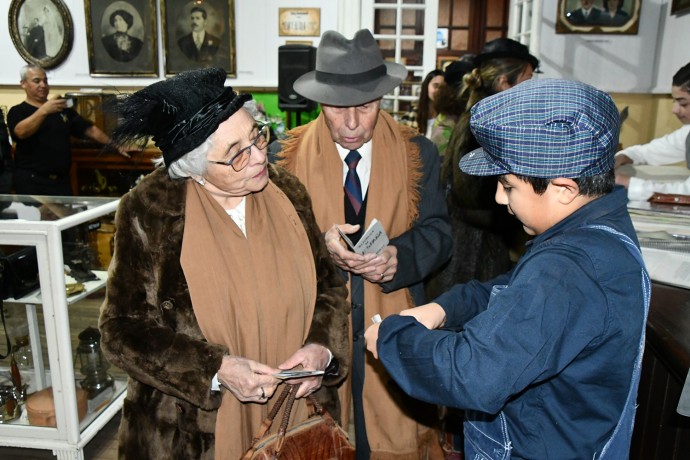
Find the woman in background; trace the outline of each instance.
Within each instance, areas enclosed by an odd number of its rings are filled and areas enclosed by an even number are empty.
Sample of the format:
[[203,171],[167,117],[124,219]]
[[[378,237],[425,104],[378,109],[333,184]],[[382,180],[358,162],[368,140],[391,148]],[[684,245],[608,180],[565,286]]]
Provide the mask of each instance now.
[[419,99],[418,98],[416,109],[403,115],[400,121],[403,124],[417,129],[420,134],[424,135],[428,138],[431,132],[431,128],[436,114],[434,107],[434,102],[437,92],[443,81],[443,70],[435,69],[429,72],[421,84],[421,89]]
[[437,92],[434,102],[434,107],[437,114],[433,122],[432,129],[429,139],[437,146],[440,155],[444,155],[447,146],[454,126],[460,114],[464,111],[467,101],[462,96],[460,89],[465,75],[470,72],[474,66],[474,55],[468,54],[457,61],[454,61],[445,67],[443,78],[443,82]]
[[628,13],[622,10],[622,1],[618,0],[604,0],[604,10],[601,15],[598,23],[603,26],[608,26],[617,27],[625,25],[629,21],[630,17]]
[[[617,153],[615,159],[615,168],[628,164],[668,165],[684,161],[690,169],[690,62],[677,71],[672,80],[671,93],[673,100],[672,112],[683,125],[671,133],[653,140],[646,144],[631,146]],[[622,173],[616,169],[616,183],[625,186],[628,190],[628,199],[633,200],[646,200],[655,192],[675,194],[690,195],[690,178],[684,181],[662,182],[632,177]]]
[[447,202],[451,221],[454,243],[454,251],[451,259],[443,269],[432,277],[427,285],[427,295],[434,298],[456,284],[474,280],[485,281],[507,271],[511,265],[510,249],[516,237],[524,234],[521,224],[494,200],[497,183],[497,177],[482,177],[465,175],[457,166],[461,157],[479,147],[469,127],[470,110],[479,101],[531,78],[538,65],[538,59],[530,54],[526,46],[508,38],[500,38],[487,43],[482,51],[475,59],[475,68],[464,77],[459,96],[466,102],[465,109],[454,126],[441,168],[441,184],[447,189]]

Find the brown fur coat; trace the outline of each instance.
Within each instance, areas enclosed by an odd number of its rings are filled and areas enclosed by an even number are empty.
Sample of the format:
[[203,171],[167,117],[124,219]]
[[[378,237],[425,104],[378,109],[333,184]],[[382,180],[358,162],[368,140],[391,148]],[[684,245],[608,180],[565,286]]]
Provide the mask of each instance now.
[[[157,170],[145,178],[137,187],[122,198],[117,212],[115,253],[110,267],[106,299],[101,311],[100,326],[103,350],[109,361],[130,375],[119,436],[119,457],[129,459],[212,459],[214,454],[214,432],[216,412],[221,400],[221,392],[210,392],[211,382],[219,367],[226,348],[205,341],[195,318],[185,278],[179,261],[184,225],[186,181],[169,179],[166,170]],[[322,235],[315,222],[309,197],[301,182],[281,168],[269,165],[269,177],[291,200],[308,233],[317,271],[317,297],[314,316],[307,342],[321,344],[329,348],[340,363],[340,375],[326,378],[317,395],[338,420],[339,407],[335,385],[344,379],[350,364],[347,293],[344,281],[329,258]]]

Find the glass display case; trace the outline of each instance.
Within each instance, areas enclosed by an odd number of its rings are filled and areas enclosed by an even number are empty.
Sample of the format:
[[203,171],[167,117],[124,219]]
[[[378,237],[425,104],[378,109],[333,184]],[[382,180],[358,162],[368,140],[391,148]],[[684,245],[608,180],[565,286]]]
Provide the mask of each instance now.
[[[58,459],[83,459],[83,448],[120,409],[125,396],[126,380],[124,375],[111,374],[101,356],[97,326],[98,311],[104,297],[108,266],[112,252],[113,222],[119,198],[14,196],[0,195],[0,247],[4,269],[2,279],[4,322],[6,327],[0,333],[0,354],[5,347],[5,333],[12,343],[12,352],[7,359],[0,360],[0,389],[14,388],[19,410],[9,416],[6,409],[13,408],[12,395],[0,398],[0,403],[5,415],[0,412],[0,445],[52,450]],[[48,412],[38,405],[38,395],[50,394]]]

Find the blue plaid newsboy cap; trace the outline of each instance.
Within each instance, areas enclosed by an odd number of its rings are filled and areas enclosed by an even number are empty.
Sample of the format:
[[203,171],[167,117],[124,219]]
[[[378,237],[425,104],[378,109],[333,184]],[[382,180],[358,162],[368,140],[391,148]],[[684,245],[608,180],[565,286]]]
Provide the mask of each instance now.
[[617,108],[609,95],[589,85],[574,81],[555,79],[536,79],[526,81],[510,89],[484,99],[476,104],[471,111],[470,128],[481,147],[467,154],[460,160],[459,167],[464,173],[480,176],[511,174],[542,178],[573,178],[596,175],[613,169],[615,152],[618,146],[620,123]]

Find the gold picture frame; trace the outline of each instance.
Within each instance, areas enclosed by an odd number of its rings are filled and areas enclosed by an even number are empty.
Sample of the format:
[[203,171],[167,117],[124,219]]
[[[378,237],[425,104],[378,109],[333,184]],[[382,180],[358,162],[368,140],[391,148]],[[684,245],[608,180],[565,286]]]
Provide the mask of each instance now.
[[[236,77],[236,66],[235,13],[234,0],[205,0],[201,3],[193,0],[160,0],[165,59],[165,72],[167,76],[194,69],[205,67],[220,67],[224,69],[229,77]],[[201,21],[205,30],[203,43],[199,45],[194,45],[193,28]],[[198,20],[200,16],[203,21]]]
[[9,10],[8,19],[10,35],[16,50],[27,63],[38,65],[46,69],[52,69],[62,64],[69,54],[73,43],[73,22],[69,11],[62,0],[12,0]]
[[279,36],[313,36],[317,37],[321,35],[320,26],[320,8],[279,8]]
[[105,3],[99,0],[84,0],[88,45],[89,68],[91,76],[130,76],[155,77],[159,76],[156,8],[154,0],[120,0],[109,3]]
[[617,10],[609,15],[608,8],[610,0],[592,0],[591,13],[584,15],[581,0],[558,0],[558,5],[555,31],[559,34],[619,34],[634,35],[638,33],[642,0],[617,0]]

